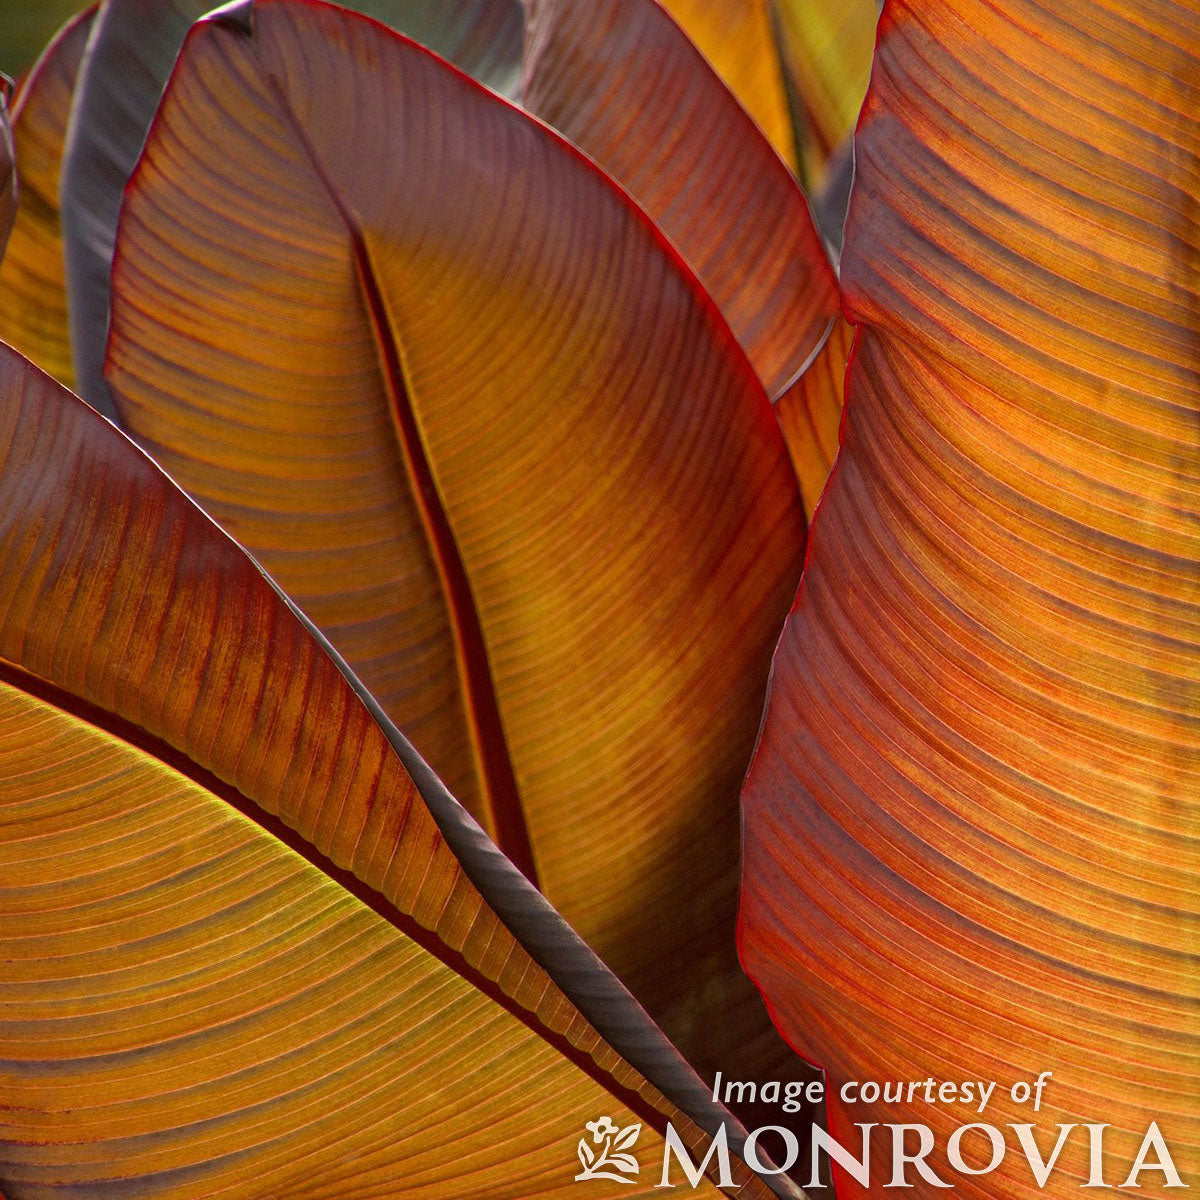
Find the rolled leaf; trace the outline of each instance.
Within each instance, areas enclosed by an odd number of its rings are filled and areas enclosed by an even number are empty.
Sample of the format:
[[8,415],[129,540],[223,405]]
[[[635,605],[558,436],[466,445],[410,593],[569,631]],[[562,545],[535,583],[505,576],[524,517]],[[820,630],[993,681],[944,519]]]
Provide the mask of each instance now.
[[848,134],[834,150],[827,161],[819,183],[808,188],[814,223],[830,250],[839,259],[844,236],[844,228],[854,173],[853,134]]
[[0,93],[0,254],[3,252],[16,217],[17,203],[17,181],[15,165],[15,154],[11,131],[8,96],[6,91]]
[[[710,1129],[722,1118],[699,1081],[604,968],[477,829],[258,567],[115,429],[8,348],[0,348],[0,848],[0,1187],[13,1196],[338,1197],[526,1197],[564,1194],[583,1124],[605,1112],[621,1126],[644,1122],[642,1149],[660,1160],[667,1120],[698,1146],[698,1127],[659,1090],[666,1089]],[[768,1194],[738,1163],[747,1194]]]
[[21,351],[69,388],[73,383],[64,276],[62,235],[58,201],[60,168],[72,90],[95,12],[94,6],[70,21],[55,37],[20,86],[13,103],[12,133],[20,185],[15,222],[0,267],[0,338]]
[[263,2],[214,16],[191,33],[126,198],[114,275],[114,322],[107,370],[126,426],[268,569],[326,632],[387,709],[514,859],[687,1049],[705,1053],[714,1032],[736,1039],[736,1004],[756,1005],[733,958],[738,786],[754,739],[770,650],[798,577],[805,522],[784,447],[762,387],[721,316],[654,225],[590,162],[546,128],[407,40],[334,6]]
[[838,309],[837,286],[798,183],[718,75],[656,0],[604,0],[580,6],[567,0],[529,0],[522,103],[580,146],[621,183],[650,214],[693,267],[738,336],[770,397],[776,398],[814,352]]
[[[940,1146],[956,1124],[1037,1122],[1051,1145],[1055,1123],[1105,1123],[1104,1182],[1121,1188],[1150,1122],[1156,1121],[1185,1181],[1200,1168],[1196,1045],[1200,644],[1200,490],[1198,445],[1200,267],[1194,218],[1200,147],[1194,109],[1200,83],[1200,25],[1194,5],[1161,0],[1048,8],[1021,0],[888,4],[859,140],[842,280],[849,314],[860,327],[848,377],[842,453],[816,519],[806,577],[778,652],[767,720],[747,784],[742,948],[787,1037],[830,1070],[834,1080],[987,1080],[999,1085],[983,1117],[941,1104],[861,1104],[833,1113],[834,1123],[912,1121],[931,1125]],[[931,1159],[963,1195],[1014,1198],[1030,1195],[1029,1169],[1013,1144],[1001,1167],[974,1181]],[[1089,1176],[1087,1137],[1076,1127],[1041,1195],[1072,1197]],[[1053,1071],[1039,1113],[1011,1098],[1011,1087]],[[1167,1178],[1151,1167],[1132,1183],[1156,1190]],[[920,1197],[941,1191],[909,1174]]]
[[[61,186],[74,360],[81,395],[106,415],[116,416],[102,373],[110,306],[109,279],[121,199],[186,31],[194,21],[214,7],[210,0],[103,0],[76,89],[66,147]],[[521,50],[521,14],[519,0],[361,0],[351,6],[401,28],[489,84],[502,89],[514,87]]]
[[816,191],[822,187],[831,158],[852,132],[868,85],[878,9],[877,0],[771,0],[781,57],[801,149],[801,163],[806,183]]

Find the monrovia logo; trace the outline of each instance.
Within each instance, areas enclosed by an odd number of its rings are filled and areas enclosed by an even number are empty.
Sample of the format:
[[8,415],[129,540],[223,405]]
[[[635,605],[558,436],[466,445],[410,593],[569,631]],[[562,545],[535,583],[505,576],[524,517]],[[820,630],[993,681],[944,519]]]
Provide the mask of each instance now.
[[642,1127],[640,1122],[620,1129],[609,1116],[603,1116],[584,1125],[592,1138],[580,1138],[576,1150],[583,1169],[574,1179],[580,1181],[601,1178],[626,1183],[634,1183],[639,1171],[639,1164],[632,1155],[624,1152],[635,1144]]
[[[894,1124],[881,1127],[890,1131],[890,1153],[881,1164],[881,1178],[876,1179],[872,1170],[869,1133],[878,1126],[873,1123],[855,1123],[862,1141],[854,1153],[837,1142],[820,1126],[813,1126],[808,1190],[824,1188],[819,1165],[823,1155],[864,1187],[911,1188],[915,1176],[938,1188],[954,1188],[954,1183],[938,1176],[927,1159],[936,1146],[932,1128],[922,1124]],[[577,1182],[600,1178],[634,1184],[640,1166],[628,1150],[637,1140],[641,1124],[620,1128],[607,1115],[585,1125],[592,1138],[581,1138],[576,1149],[584,1169],[574,1178]],[[1037,1144],[1032,1123],[1007,1125],[1015,1136],[1016,1146],[1038,1188],[1044,1187],[1073,1131],[1082,1128],[1088,1149],[1089,1173],[1081,1188],[1110,1188],[1114,1185],[1104,1178],[1104,1124],[1057,1124],[1057,1139],[1046,1155]],[[727,1129],[722,1123],[700,1162],[696,1162],[672,1124],[667,1123],[659,1188],[676,1188],[676,1171],[692,1189],[699,1187],[712,1164],[718,1185],[727,1190],[740,1187],[733,1179]],[[993,1124],[971,1123],[955,1128],[944,1150],[953,1173],[969,1176],[987,1175],[999,1167],[1010,1147],[1004,1131]],[[740,1152],[746,1164],[763,1177],[791,1171],[802,1155],[799,1141],[791,1129],[770,1125],[750,1131]],[[1143,1173],[1162,1175],[1164,1188],[1189,1188],[1179,1175],[1158,1123],[1151,1121],[1121,1188],[1140,1188]],[[785,1153],[781,1162],[764,1161],[758,1149],[759,1139],[768,1132],[783,1143]],[[964,1157],[963,1142],[972,1139],[972,1163]]]

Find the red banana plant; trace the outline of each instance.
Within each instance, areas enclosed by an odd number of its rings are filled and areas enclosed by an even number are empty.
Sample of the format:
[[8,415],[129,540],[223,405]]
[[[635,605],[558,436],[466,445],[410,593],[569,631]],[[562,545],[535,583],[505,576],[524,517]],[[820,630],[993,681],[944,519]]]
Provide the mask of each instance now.
[[[66,28],[18,89],[0,218],[14,229],[0,271],[0,334],[114,420],[143,450],[11,351],[0,351],[0,1182],[7,1200],[64,1195],[510,1197],[651,1194],[678,1147],[700,1162],[720,1128],[731,1152],[695,1174],[696,1189],[797,1195],[722,1107],[712,1080],[800,1077],[733,956],[740,840],[740,957],[786,1041],[824,1070],[839,1198],[895,1187],[1007,1199],[1101,1185],[1131,1195],[1196,1178],[1197,584],[1200,14],[1189,0],[1043,5],[1030,0],[887,0],[854,147],[857,171],[838,279],[793,172],[834,212],[875,6],[792,1],[364,0],[358,14],[313,0],[239,0],[208,17],[200,0],[107,0]],[[978,1110],[923,1090],[923,1080],[991,1085]],[[826,1182],[803,1149],[791,1171],[815,1198]]]

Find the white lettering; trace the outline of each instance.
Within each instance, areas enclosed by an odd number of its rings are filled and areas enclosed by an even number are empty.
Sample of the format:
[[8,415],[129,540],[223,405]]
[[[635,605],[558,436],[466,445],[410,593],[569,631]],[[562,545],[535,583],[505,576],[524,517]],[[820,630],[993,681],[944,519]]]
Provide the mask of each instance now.
[[[1005,1156],[1006,1148],[1003,1136],[996,1127],[986,1124],[969,1124],[955,1128],[947,1143],[947,1156],[952,1167],[962,1173],[972,1175],[983,1175],[995,1170]],[[982,1168],[973,1168],[966,1163],[961,1152],[961,1141],[969,1130],[980,1130],[984,1132],[990,1143],[992,1155],[988,1165]]]
[[861,1132],[860,1156],[857,1160],[819,1125],[812,1125],[811,1160],[811,1177],[807,1186],[811,1189],[822,1187],[819,1176],[819,1157],[821,1152],[825,1153],[828,1159],[835,1162],[864,1188],[869,1188],[869,1162],[870,1150],[869,1131],[877,1126],[872,1123],[855,1125]]
[[1075,1123],[1058,1125],[1059,1133],[1058,1138],[1048,1160],[1043,1159],[1032,1133],[1034,1126],[1030,1124],[1012,1124],[1008,1126],[1015,1131],[1038,1187],[1043,1189],[1071,1130],[1075,1127]]
[[[915,1166],[919,1175],[927,1182],[937,1187],[948,1188],[954,1186],[940,1179],[927,1165],[924,1160],[934,1148],[934,1135],[928,1126],[916,1124],[891,1125],[893,1139],[892,1150],[893,1171],[891,1181],[884,1187],[908,1187],[915,1186],[907,1181],[904,1168],[908,1164]],[[921,1146],[916,1153],[911,1155],[905,1153],[904,1146],[905,1134],[910,1130],[918,1132]]]
[[704,1174],[715,1152],[718,1158],[718,1181],[720,1187],[733,1189],[741,1186],[734,1183],[730,1174],[730,1163],[726,1128],[723,1123],[712,1141],[702,1163],[697,1166],[671,1123],[667,1124],[661,1181],[655,1187],[672,1189],[675,1185],[670,1182],[670,1157],[673,1153],[693,1189],[699,1187]]
[[1109,1126],[1105,1124],[1087,1124],[1083,1127],[1088,1130],[1090,1159],[1089,1164],[1089,1180],[1080,1187],[1087,1188],[1093,1187],[1106,1188],[1113,1186],[1105,1183],[1102,1172],[1103,1164],[1103,1131]]
[[[1157,1170],[1162,1172],[1166,1179],[1164,1187],[1190,1187],[1182,1182],[1174,1164],[1168,1148],[1156,1122],[1152,1122],[1147,1131],[1135,1160],[1129,1176],[1121,1186],[1128,1188],[1139,1188],[1138,1177],[1143,1170]],[[1155,1151],[1156,1161],[1148,1163],[1144,1160],[1151,1149]]]
[[[791,1169],[799,1157],[800,1149],[798,1139],[790,1130],[780,1126],[764,1126],[755,1129],[748,1135],[743,1154],[745,1161],[753,1170],[762,1175],[781,1174]],[[786,1155],[782,1166],[775,1167],[761,1162],[757,1152],[757,1143],[759,1136],[769,1131],[778,1132],[782,1137],[786,1150]]]

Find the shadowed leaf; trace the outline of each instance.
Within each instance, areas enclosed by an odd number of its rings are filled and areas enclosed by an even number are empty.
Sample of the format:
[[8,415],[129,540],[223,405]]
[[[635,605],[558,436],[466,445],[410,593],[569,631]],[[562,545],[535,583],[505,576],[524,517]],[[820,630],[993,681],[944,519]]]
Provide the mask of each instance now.
[[[699,1132],[659,1091],[662,1087],[709,1127],[720,1118],[698,1080],[603,967],[466,816],[258,568],[114,428],[7,348],[0,349],[0,879],[0,1182],[13,1200],[50,1196],[321,1197],[429,1196],[511,1198],[568,1195],[574,1139],[597,1111],[647,1123],[651,1152],[660,1155],[666,1120]],[[749,1195],[767,1192],[738,1165]]]
[[52,41],[21,86],[14,100],[12,130],[19,183],[18,206],[14,226],[0,266],[0,337],[70,387],[73,382],[64,279],[63,248],[58,199],[60,166],[72,90],[95,10],[94,6],[68,23]]
[[[799,185],[741,106],[656,0],[602,0],[582,6],[565,0],[526,0],[528,26],[522,102],[585,150],[635,197],[691,264],[737,334],[769,395],[774,399],[810,516],[836,452],[848,334],[842,323],[831,337],[839,309],[837,284]],[[797,377],[820,346],[818,362],[803,380]]]
[[17,205],[17,182],[15,166],[15,155],[11,131],[8,101],[4,92],[0,92],[0,254],[3,253],[16,217]]
[[[1107,1122],[1104,1178],[1119,1187],[1150,1122],[1157,1120],[1185,1180],[1200,1167],[1196,1055],[1200,628],[1200,353],[1196,189],[1200,176],[1200,13],[1170,0],[1058,5],[942,0],[929,5],[888,4],[859,140],[842,281],[849,314],[860,327],[848,377],[844,446],[816,520],[806,577],[777,655],[767,721],[744,795],[747,829],[741,933],[744,957],[788,1037],[842,1080],[997,1080],[987,1122]],[[834,1123],[912,1121],[931,1124],[940,1144],[958,1120],[951,1107],[878,1103],[832,1114]],[[1028,1168],[1012,1153],[998,1171],[975,1183],[936,1164],[964,1195],[1011,1199],[1029,1195]],[[1086,1138],[1076,1131],[1042,1194],[1073,1197],[1089,1173]],[[1054,1073],[1036,1119],[1008,1090],[1046,1070]],[[1134,1183],[1157,1188],[1165,1176],[1152,1168]]]
[[811,519],[838,452],[846,364],[852,341],[852,330],[840,315],[829,326],[823,340],[812,359],[776,401],[775,408],[801,487],[807,516]]
[[126,427],[261,561],[339,646],[382,703],[515,859],[690,1053],[744,1027],[738,1006],[758,1010],[733,957],[738,786],[753,741],[770,650],[798,574],[805,525],[790,466],[766,397],[727,325],[659,232],[594,166],[550,131],[406,40],[333,6],[261,3],[197,27],[186,46],[126,200],[115,272],[116,305],[108,371]]

